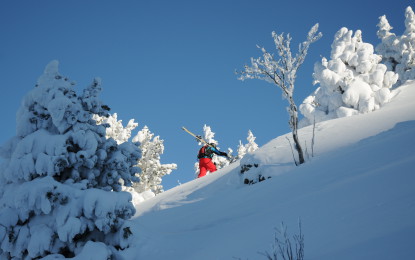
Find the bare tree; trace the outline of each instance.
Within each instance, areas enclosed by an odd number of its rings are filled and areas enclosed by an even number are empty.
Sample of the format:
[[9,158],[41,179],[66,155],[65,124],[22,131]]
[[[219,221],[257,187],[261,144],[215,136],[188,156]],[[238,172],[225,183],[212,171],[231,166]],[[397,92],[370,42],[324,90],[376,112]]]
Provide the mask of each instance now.
[[294,85],[298,69],[304,61],[310,45],[322,37],[322,33],[318,32],[318,24],[315,24],[308,33],[307,40],[300,44],[298,53],[293,57],[290,46],[291,38],[290,34],[284,35],[283,33],[279,35],[272,31],[272,36],[280,59],[276,60],[273,54],[268,53],[264,48],[257,46],[262,52],[262,57],[256,58],[258,59],[251,58],[251,66],[245,65],[244,70],[236,73],[240,75],[238,79],[242,80],[249,79],[260,79],[274,84],[281,89],[283,96],[289,103],[287,110],[290,116],[289,125],[292,131],[294,143],[299,156],[299,164],[304,163],[304,158],[303,151],[300,144],[297,131],[298,127],[298,116],[297,107],[293,99]]

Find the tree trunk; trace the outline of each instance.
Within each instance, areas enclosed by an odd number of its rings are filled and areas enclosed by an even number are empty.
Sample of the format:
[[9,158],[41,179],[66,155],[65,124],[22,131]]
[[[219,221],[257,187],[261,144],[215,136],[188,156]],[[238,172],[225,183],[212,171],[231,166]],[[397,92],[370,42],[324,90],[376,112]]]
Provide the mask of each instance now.
[[295,132],[293,129],[293,138],[295,145],[295,147],[298,153],[299,159],[299,164],[301,164],[305,162],[302,148],[299,142],[298,138],[297,129],[295,129]]
[[300,143],[299,140],[297,131],[298,127],[298,123],[297,108],[291,95],[289,99],[290,105],[290,111],[291,109],[290,116],[290,125],[292,130],[293,138],[295,145],[295,149],[297,150],[299,158],[299,164],[303,164],[305,162],[304,157],[303,151]]

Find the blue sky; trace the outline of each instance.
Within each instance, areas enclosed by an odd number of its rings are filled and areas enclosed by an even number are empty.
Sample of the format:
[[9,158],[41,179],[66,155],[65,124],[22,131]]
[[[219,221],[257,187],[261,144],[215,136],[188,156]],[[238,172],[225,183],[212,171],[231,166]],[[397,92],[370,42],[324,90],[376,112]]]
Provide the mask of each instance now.
[[289,132],[288,117],[285,109],[287,102],[281,98],[281,91],[269,83],[256,80],[241,82],[234,73],[250,61],[250,57],[257,57],[261,54],[255,45],[263,46],[272,51],[274,46],[271,31],[290,33],[293,38],[292,49],[296,50],[299,42],[304,40],[308,31],[315,23],[319,23],[323,38],[311,46],[305,62],[298,73],[294,97],[298,104],[316,88],[312,83],[313,66],[322,56],[329,57],[334,35],[342,26],[352,30],[362,29],[364,41],[377,45],[379,41],[376,36],[378,17],[385,14],[396,35],[404,32],[404,10],[413,2],[406,0],[360,0],[338,1],[307,0],[291,1],[262,0],[240,1],[221,0],[199,1],[140,1],[74,0],[70,1],[44,0],[32,1],[0,0],[0,75],[2,126],[0,130],[0,145],[15,135],[15,114],[24,95],[32,89],[47,63],[55,59],[60,60],[60,73],[77,82],[75,89],[79,92],[96,77],[101,77],[103,85],[102,100],[126,123],[133,118],[140,124],[134,134],[146,124],[153,133],[165,140],[165,151],[161,163],[177,163],[179,168],[164,179],[163,185],[168,189],[176,185],[178,180],[183,183],[194,178],[193,164],[196,160],[198,146],[192,137],[180,129],[182,125],[197,133],[202,133],[203,124],[210,125],[221,150],[225,150],[229,147],[235,150],[240,140],[246,143],[247,131],[251,130],[257,138],[256,142],[261,146],[277,136]]

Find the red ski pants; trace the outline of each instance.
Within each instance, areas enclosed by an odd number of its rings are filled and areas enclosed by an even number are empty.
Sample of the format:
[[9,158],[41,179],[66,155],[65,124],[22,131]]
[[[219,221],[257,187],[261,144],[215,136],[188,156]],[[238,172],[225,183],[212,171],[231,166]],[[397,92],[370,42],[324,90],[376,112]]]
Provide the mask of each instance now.
[[202,177],[206,175],[207,171],[211,172],[211,173],[216,171],[217,169],[215,165],[210,158],[201,158],[199,161],[199,166],[200,172],[198,176],[198,178]]

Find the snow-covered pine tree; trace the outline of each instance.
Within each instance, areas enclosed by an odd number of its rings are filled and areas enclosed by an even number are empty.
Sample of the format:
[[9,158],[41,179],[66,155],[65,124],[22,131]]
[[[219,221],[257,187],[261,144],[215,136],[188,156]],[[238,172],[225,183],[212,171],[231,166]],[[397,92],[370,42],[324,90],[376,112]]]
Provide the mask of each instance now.
[[304,61],[309,49],[310,45],[321,38],[322,34],[318,30],[318,24],[315,24],[308,33],[307,40],[303,42],[299,45],[299,49],[297,55],[292,55],[291,48],[291,38],[290,34],[284,35],[283,33],[279,35],[275,32],[272,32],[273,39],[280,58],[276,60],[277,57],[273,54],[268,53],[264,48],[257,47],[261,49],[263,56],[256,59],[251,58],[251,66],[246,65],[243,71],[237,73],[240,74],[239,80],[252,79],[261,79],[275,85],[282,90],[283,96],[288,102],[287,112],[289,113],[289,125],[291,129],[293,138],[295,144],[295,148],[298,153],[299,164],[305,163],[304,154],[298,136],[298,115],[297,106],[293,98],[295,82],[298,70]]
[[405,13],[405,25],[406,29],[403,35],[397,36],[393,33],[389,32],[393,29],[390,25],[385,15],[381,16],[377,25],[379,29],[377,33],[378,37],[382,42],[376,46],[376,52],[382,56],[382,62],[386,65],[388,69],[399,74],[398,85],[402,84],[407,80],[415,80],[415,15],[411,7],[407,6]]
[[109,108],[101,103],[97,95],[101,92],[100,79],[97,79],[79,95],[74,91],[72,83],[58,72],[58,61],[53,61],[47,65],[43,74],[39,79],[35,88],[25,96],[17,114],[17,135],[1,147],[2,163],[0,169],[0,259],[38,259],[52,254],[57,257],[73,257],[81,254],[84,247],[92,248],[97,251],[97,259],[108,259],[119,249],[127,247],[131,232],[125,221],[134,215],[135,209],[131,202],[131,195],[126,192],[119,192],[122,184],[128,185],[137,180],[135,175],[138,170],[134,165],[141,155],[140,150],[133,144],[127,142],[119,145],[112,139],[105,139],[105,127],[99,125],[92,119],[92,115],[107,116]]
[[[133,203],[135,206],[143,201],[156,195],[164,191],[161,184],[163,176],[170,174],[172,170],[177,169],[177,164],[160,164],[160,155],[164,153],[164,141],[158,136],[154,137],[154,134],[150,132],[146,125],[132,140],[134,144],[138,145],[142,152],[142,156],[136,166],[143,170],[141,172],[138,176],[141,182],[133,183],[132,187],[122,186],[123,190],[132,194],[133,199]],[[106,138],[112,138],[119,144],[126,142],[130,139],[132,131],[139,125],[132,119],[130,120],[125,128],[122,124],[122,120],[117,120],[117,114],[115,113],[107,117],[101,117],[94,114],[94,119],[100,124],[104,124],[107,126],[106,131]]]
[[300,111],[304,115],[304,119],[300,122],[301,126],[309,125],[313,123],[340,117],[355,115],[361,113],[366,113],[377,109],[390,100],[391,96],[390,89],[397,81],[398,75],[391,71],[387,71],[387,67],[380,63],[381,57],[374,53],[373,45],[363,42],[361,30],[357,30],[354,35],[352,30],[345,28],[341,28],[336,34],[332,43],[331,60],[322,57],[321,63],[315,63],[313,78],[315,79],[314,84],[321,85],[310,96],[306,98],[300,106]]
[[249,130],[248,133],[247,139],[248,143],[244,145],[240,140],[239,143],[237,150],[238,152],[236,159],[242,159],[245,155],[247,153],[252,153],[258,149],[258,145],[255,142],[256,137],[253,134],[251,130]]
[[146,125],[144,128],[138,132],[136,136],[133,138],[133,142],[140,142],[140,148],[142,152],[142,156],[139,160],[137,166],[142,169],[140,175],[139,173],[140,182],[133,184],[133,188],[134,188],[136,192],[141,193],[151,191],[156,195],[164,191],[161,184],[163,176],[170,174],[173,170],[177,169],[177,165],[173,163],[171,164],[161,164],[160,160],[160,156],[164,153],[164,141],[158,136],[153,135]]
[[[128,141],[131,137],[131,133],[139,124],[134,122],[134,119],[130,119],[126,127],[123,126],[122,121],[117,119],[117,113],[113,114],[108,116],[103,116],[93,115],[93,119],[100,125],[104,125],[106,128],[106,137],[107,139],[111,138],[115,140],[117,144],[121,144]],[[123,185],[122,190],[130,193],[132,197],[132,202],[135,207],[141,202],[156,195],[150,191],[150,192],[146,193],[139,193],[132,187],[138,184],[133,182],[133,185],[128,187]],[[133,143],[139,147],[141,145],[138,143]]]
[[[258,168],[259,165],[255,163],[251,164],[241,164],[240,167],[241,168],[240,173],[244,174],[244,178],[243,182],[246,184],[252,184],[265,180],[265,178],[262,174],[261,172],[256,169],[254,168]],[[241,159],[248,153],[252,153],[258,149],[259,148],[257,144],[255,142],[256,137],[253,134],[251,130],[249,130],[248,133],[247,139],[248,143],[244,146],[241,141],[238,147],[238,154],[237,159]],[[251,169],[255,169],[255,170],[252,171]]]
[[236,159],[241,159],[246,155],[247,151],[246,147],[242,142],[240,139],[239,144],[237,150],[237,155]]
[[107,117],[103,116],[93,115],[93,119],[98,123],[96,124],[106,124],[106,138],[112,138],[118,143],[116,144],[121,144],[128,141],[131,136],[131,132],[138,126],[138,123],[134,122],[134,119],[130,119],[126,127],[125,128],[122,124],[122,120],[118,120],[117,117],[117,113],[113,113],[115,114],[110,115]]
[[248,153],[252,153],[258,149],[258,145],[255,142],[256,137],[253,134],[251,130],[249,130],[248,133],[247,139],[248,143],[246,145],[246,150]]
[[[210,126],[207,126],[206,123],[203,127],[203,138],[206,142],[216,144],[214,145],[218,145],[218,141],[217,141],[214,139],[215,133],[212,131]],[[202,143],[200,143],[200,145],[205,145]]]

